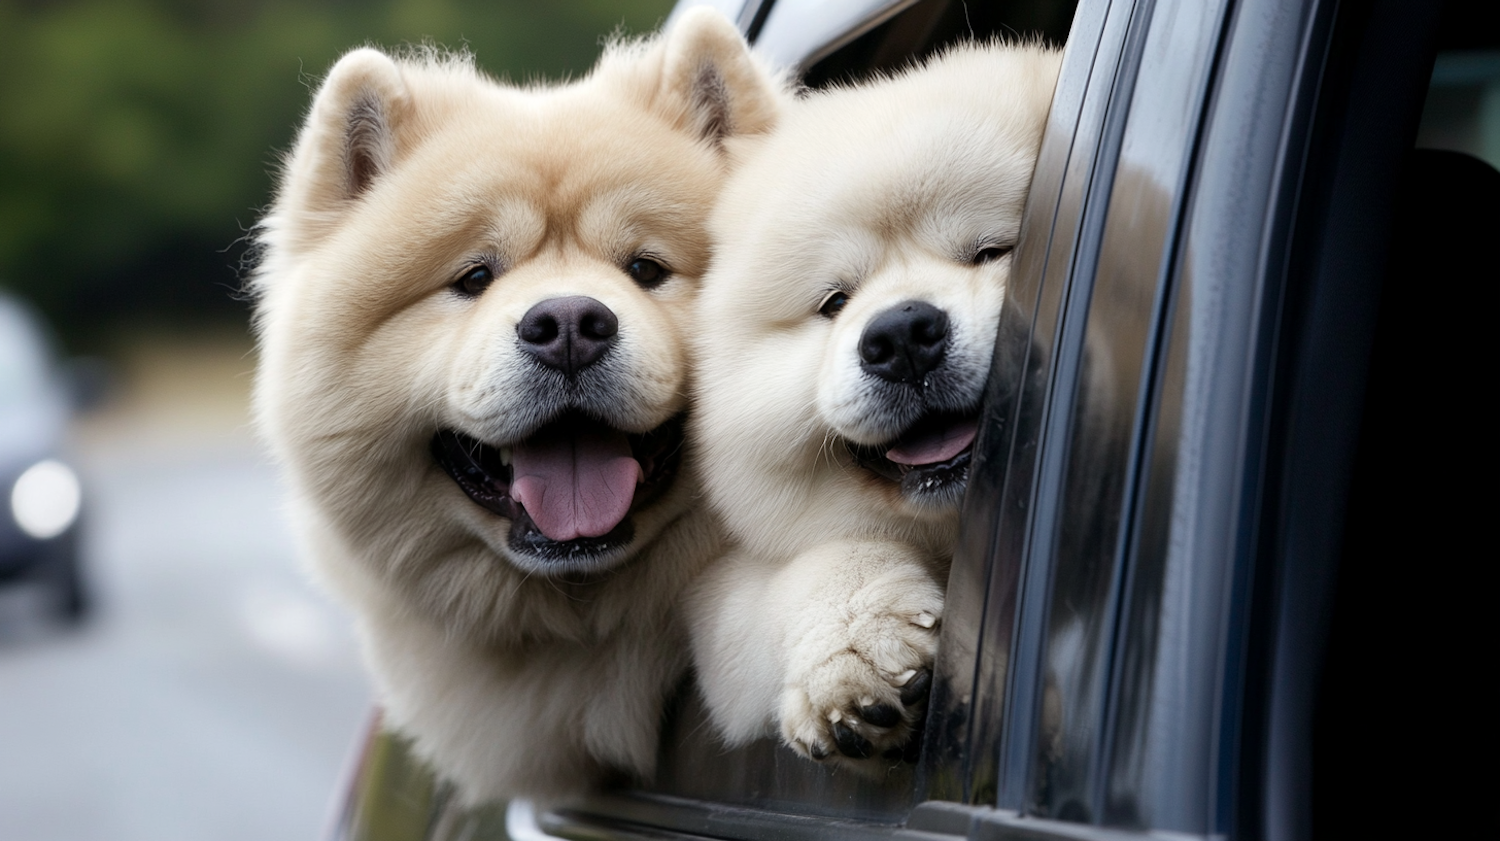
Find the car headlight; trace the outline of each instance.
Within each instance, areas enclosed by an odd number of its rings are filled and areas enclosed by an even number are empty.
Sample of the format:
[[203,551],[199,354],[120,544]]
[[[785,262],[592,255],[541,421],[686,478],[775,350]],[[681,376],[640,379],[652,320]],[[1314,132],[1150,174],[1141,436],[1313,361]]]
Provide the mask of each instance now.
[[10,508],[15,521],[24,532],[36,539],[52,538],[66,531],[78,517],[81,500],[81,487],[76,473],[60,461],[48,459],[31,466],[14,482],[10,497]]

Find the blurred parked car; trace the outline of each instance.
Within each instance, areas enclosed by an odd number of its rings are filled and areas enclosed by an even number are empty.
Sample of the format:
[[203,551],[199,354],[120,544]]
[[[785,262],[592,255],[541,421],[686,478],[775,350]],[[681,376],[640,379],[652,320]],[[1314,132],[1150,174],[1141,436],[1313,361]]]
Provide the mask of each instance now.
[[83,495],[78,474],[63,455],[77,396],[73,378],[57,363],[47,333],[36,313],[16,299],[0,293],[0,488],[3,492],[3,513],[0,517],[0,587],[23,581],[41,582],[48,589],[53,612],[65,622],[79,622],[88,611],[89,601],[80,561],[79,528]]
[[1418,148],[1418,136],[1470,139],[1481,153],[1500,155],[1500,34],[1494,1],[1376,0],[720,0],[757,46],[817,86],[893,68],[960,38],[1039,34],[1067,48],[1016,254],[948,598],[921,760],[873,780],[835,773],[768,742],[729,752],[716,743],[690,687],[669,715],[656,783],[534,813],[524,802],[471,812],[457,808],[399,739],[372,728],[333,837],[352,841],[516,838],[972,841],[1153,838],[1246,839],[1496,837],[1485,759],[1494,748],[1495,606],[1482,577],[1493,563],[1495,333],[1500,172],[1462,152]]

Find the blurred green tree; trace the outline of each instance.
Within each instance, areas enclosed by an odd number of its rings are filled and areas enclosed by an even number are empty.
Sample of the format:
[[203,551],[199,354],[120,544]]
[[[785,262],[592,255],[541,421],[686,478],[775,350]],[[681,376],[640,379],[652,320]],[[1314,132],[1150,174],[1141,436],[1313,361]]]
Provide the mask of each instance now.
[[272,172],[308,102],[310,88],[340,54],[354,46],[429,42],[472,50],[479,66],[494,75],[519,81],[579,74],[590,67],[610,32],[642,33],[658,27],[672,0],[219,0],[0,0],[0,284],[31,298],[50,315],[73,348],[98,349],[100,337],[129,324],[244,319],[245,308],[234,301],[245,232],[269,199]]

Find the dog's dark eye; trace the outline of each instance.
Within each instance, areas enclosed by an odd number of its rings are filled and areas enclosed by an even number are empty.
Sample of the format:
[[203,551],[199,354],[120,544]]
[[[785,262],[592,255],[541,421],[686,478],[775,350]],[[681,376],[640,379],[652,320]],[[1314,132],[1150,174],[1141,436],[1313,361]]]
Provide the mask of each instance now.
[[468,297],[478,297],[490,284],[494,278],[493,273],[487,265],[479,265],[470,269],[457,280],[452,287],[459,293]]
[[1012,248],[1008,246],[987,246],[978,250],[974,255],[971,261],[973,265],[977,265],[989,263],[999,259],[1011,252]]
[[842,291],[835,291],[824,300],[819,309],[819,313],[825,317],[832,319],[846,306],[849,300],[849,295]]
[[644,257],[637,257],[627,264],[626,271],[633,280],[644,288],[650,289],[662,283],[669,276],[669,271],[660,263],[652,259]]

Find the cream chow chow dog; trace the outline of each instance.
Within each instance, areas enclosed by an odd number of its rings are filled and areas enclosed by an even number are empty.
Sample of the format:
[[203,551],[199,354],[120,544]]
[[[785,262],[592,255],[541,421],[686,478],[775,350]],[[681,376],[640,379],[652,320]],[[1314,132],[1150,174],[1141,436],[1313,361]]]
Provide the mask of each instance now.
[[767,129],[782,93],[727,20],[699,10],[653,41],[614,45],[585,79],[560,86],[519,88],[494,83],[464,60],[425,54],[399,59],[365,48],[340,59],[323,83],[284,170],[275,202],[259,229],[262,258],[252,281],[262,359],[256,394],[259,424],[290,477],[302,532],[317,576],[354,608],[386,718],[472,802],[503,796],[554,797],[653,770],[662,699],[686,666],[686,644],[673,611],[682,588],[717,549],[718,531],[692,504],[696,487],[681,448],[689,359],[684,347],[698,281],[710,258],[706,219],[728,169],[727,139]]
[[869,85],[812,94],[790,106],[772,134],[749,149],[712,218],[719,249],[698,304],[699,402],[692,427],[708,493],[739,545],[695,584],[690,611],[699,684],[715,723],[732,743],[775,733],[807,757],[869,767],[868,758],[900,756],[925,705],[948,565],[1014,245],[1060,62],[1060,53],[1037,46],[971,46],[952,50],[922,67]]

